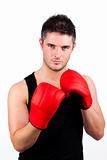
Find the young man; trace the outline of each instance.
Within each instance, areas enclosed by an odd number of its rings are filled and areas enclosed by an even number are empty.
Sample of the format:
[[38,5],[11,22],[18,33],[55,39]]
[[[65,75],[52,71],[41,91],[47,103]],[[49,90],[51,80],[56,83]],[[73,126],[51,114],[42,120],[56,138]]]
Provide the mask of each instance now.
[[75,42],[76,36],[75,27],[71,20],[67,16],[63,15],[56,15],[51,17],[43,24],[41,33],[41,37],[39,41],[43,52],[43,63],[40,69],[34,72],[23,80],[12,86],[9,92],[8,99],[9,127],[11,139],[15,149],[19,152],[19,160],[61,160],[83,160],[83,148],[82,144],[83,126],[88,134],[95,139],[98,140],[102,138],[104,134],[104,130],[105,124],[102,112],[97,98],[96,89],[94,84],[90,77],[85,75],[81,75],[76,71],[67,68],[67,63],[73,50],[75,46]]

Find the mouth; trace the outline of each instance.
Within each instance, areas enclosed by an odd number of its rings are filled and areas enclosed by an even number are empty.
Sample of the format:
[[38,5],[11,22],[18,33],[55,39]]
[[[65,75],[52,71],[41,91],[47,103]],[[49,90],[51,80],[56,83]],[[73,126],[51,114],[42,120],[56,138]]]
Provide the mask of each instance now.
[[52,61],[55,63],[60,63],[62,61]]
[[61,64],[61,61],[55,61],[57,60],[53,61],[54,65],[58,65]]
[[61,63],[61,60],[51,60],[55,63]]

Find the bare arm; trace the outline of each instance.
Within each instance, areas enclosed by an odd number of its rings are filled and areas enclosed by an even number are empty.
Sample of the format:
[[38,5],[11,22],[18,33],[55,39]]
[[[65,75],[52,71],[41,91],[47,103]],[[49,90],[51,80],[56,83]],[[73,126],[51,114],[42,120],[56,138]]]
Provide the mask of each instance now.
[[95,86],[93,82],[88,76],[84,76],[85,80],[86,80],[90,90],[93,102],[92,101],[92,105],[89,109],[85,110],[81,110],[82,112],[84,126],[87,133],[95,139],[98,140],[102,138],[104,134],[105,123],[104,119],[100,106],[98,102],[96,90]]
[[20,152],[22,152],[27,149],[31,147],[36,141],[41,131],[42,130],[36,129],[38,128],[33,127],[29,121],[29,116],[28,112],[27,105],[28,94],[26,85],[25,81],[22,81],[12,86],[9,92],[8,97],[8,122],[10,134],[11,140],[15,149]]

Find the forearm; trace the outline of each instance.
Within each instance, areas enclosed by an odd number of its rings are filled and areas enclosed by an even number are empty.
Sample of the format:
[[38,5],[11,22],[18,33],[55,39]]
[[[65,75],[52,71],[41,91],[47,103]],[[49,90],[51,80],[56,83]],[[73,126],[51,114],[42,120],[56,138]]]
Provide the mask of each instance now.
[[22,152],[29,148],[35,143],[38,138],[41,131],[41,130],[38,129],[32,126],[30,122],[26,125],[26,126],[16,131],[11,137],[14,147],[18,152]]
[[98,113],[94,108],[95,107],[90,107],[90,108],[86,110],[82,110],[83,121],[86,132],[91,136],[97,140],[101,139],[103,137],[104,133],[105,122],[103,117],[102,113]]

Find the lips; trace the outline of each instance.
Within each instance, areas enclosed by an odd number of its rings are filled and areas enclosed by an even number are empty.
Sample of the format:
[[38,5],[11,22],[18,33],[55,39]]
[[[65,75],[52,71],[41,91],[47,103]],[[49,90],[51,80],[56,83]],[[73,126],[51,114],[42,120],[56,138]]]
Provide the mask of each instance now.
[[55,63],[61,63],[61,61],[59,60],[51,60]]
[[52,61],[55,63],[60,63],[62,61]]

